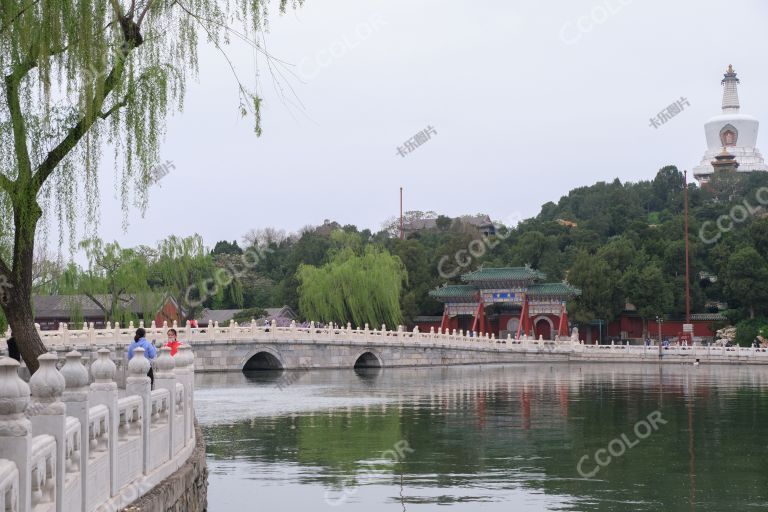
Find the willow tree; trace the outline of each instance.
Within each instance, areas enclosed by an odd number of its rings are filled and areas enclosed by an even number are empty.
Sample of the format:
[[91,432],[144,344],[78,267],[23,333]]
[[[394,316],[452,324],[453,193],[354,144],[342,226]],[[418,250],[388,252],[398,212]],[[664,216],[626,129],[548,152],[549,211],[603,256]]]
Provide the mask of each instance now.
[[392,326],[398,325],[402,319],[400,304],[400,296],[403,284],[407,279],[407,273],[400,259],[384,250],[368,245],[360,256],[350,248],[345,248],[336,253],[332,260],[323,266],[301,265],[296,273],[299,281],[299,304],[302,314],[309,319],[327,322],[351,322],[357,326],[362,326],[366,323],[376,326],[382,323]]
[[[83,215],[87,231],[96,225],[98,209],[98,167],[102,149],[106,143],[113,147],[119,195],[126,218],[129,205],[145,208],[151,168],[160,160],[158,152],[168,114],[182,107],[187,80],[197,73],[198,40],[204,38],[221,50],[232,36],[252,44],[257,52],[262,50],[256,42],[264,27],[268,0],[0,0],[0,95],[3,99],[0,107],[0,282],[8,293],[2,293],[2,307],[20,347],[21,354],[32,371],[37,369],[37,357],[46,350],[35,330],[31,305],[32,267],[36,232],[50,220],[58,220],[61,232],[69,233],[70,246],[74,247],[74,228],[78,215]],[[236,79],[241,114],[254,116],[256,133],[260,132],[258,96]],[[279,9],[284,10],[289,0],[279,0]]]

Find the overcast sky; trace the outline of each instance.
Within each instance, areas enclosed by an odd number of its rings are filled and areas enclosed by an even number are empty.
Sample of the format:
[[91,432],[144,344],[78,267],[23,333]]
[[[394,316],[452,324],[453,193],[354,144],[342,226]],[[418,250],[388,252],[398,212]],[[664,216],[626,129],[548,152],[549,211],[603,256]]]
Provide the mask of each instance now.
[[[292,87],[298,98],[282,101],[262,57],[258,57],[260,89],[264,97],[262,138],[254,136],[252,121],[238,117],[235,83],[225,61],[213,48],[202,47],[199,83],[190,83],[184,112],[170,119],[161,157],[174,165],[152,192],[145,217],[132,212],[127,232],[122,231],[120,206],[115,197],[110,154],[102,162],[101,237],[129,246],[154,243],[168,235],[201,234],[209,247],[220,239],[239,240],[248,229],[271,226],[291,231],[329,219],[378,230],[384,220],[399,213],[399,186],[405,187],[405,210],[432,210],[449,216],[485,211],[495,220],[534,216],[545,201],[556,201],[572,188],[618,177],[621,181],[651,179],[659,168],[670,163],[689,170],[698,164],[705,150],[703,122],[720,111],[722,74],[731,62],[739,75],[742,112],[768,120],[768,30],[768,4],[763,0],[566,0],[534,1],[502,0],[307,0],[300,10],[272,17],[267,42],[272,55],[291,64],[296,76],[281,84]],[[229,52],[246,81],[254,79],[254,55],[250,49],[234,47]],[[649,119],[683,96],[691,106],[655,130]],[[405,157],[397,155],[398,146],[429,125],[437,134]],[[765,129],[757,139],[763,151],[768,151]]]

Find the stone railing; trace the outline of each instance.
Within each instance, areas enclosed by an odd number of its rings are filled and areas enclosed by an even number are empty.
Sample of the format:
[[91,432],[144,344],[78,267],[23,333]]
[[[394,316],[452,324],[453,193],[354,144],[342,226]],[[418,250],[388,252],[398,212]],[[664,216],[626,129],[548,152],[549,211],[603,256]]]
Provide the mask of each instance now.
[[78,351],[69,352],[60,372],[57,368],[58,357],[53,352],[39,357],[40,367],[27,384],[20,377],[16,360],[0,357],[0,510],[11,512],[83,512],[120,510],[145,494],[184,464],[195,449],[193,402],[193,355],[189,345],[182,345],[176,357],[171,357],[169,348],[160,349],[156,364],[155,390],[151,390],[148,372],[151,363],[138,348],[129,364],[126,389],[119,390],[115,381],[116,366],[108,349],[100,349],[88,372]]
[[[233,321],[223,327],[216,322],[204,327],[178,326],[165,323],[160,328],[153,322],[146,330],[146,339],[164,341],[169,327],[177,329],[179,339],[191,345],[221,342],[233,343],[244,342],[321,344],[326,343],[399,346],[408,345],[414,346],[425,345],[436,347],[467,349],[488,349],[524,353],[550,353],[569,354],[576,359],[619,359],[626,360],[658,358],[658,346],[630,345],[590,345],[571,337],[561,337],[554,341],[533,338],[528,336],[499,338],[491,334],[466,331],[431,328],[429,332],[421,332],[416,328],[409,332],[401,326],[394,330],[389,330],[383,325],[378,329],[371,329],[367,324],[362,328],[353,328],[349,323],[345,326],[330,325],[320,326],[312,322],[308,326],[292,323],[287,327],[278,327],[274,321],[268,325],[260,325],[254,320],[243,325]],[[95,350],[101,347],[123,349],[132,342],[136,327],[131,322],[128,327],[106,325],[105,329],[95,329],[92,325],[76,330],[70,330],[62,323],[58,330],[38,331],[49,350],[63,351],[77,348]],[[697,346],[672,346],[662,349],[663,356],[698,357],[727,361],[736,359],[768,363],[768,348]],[[0,353],[4,350],[0,344]]]
[[[330,340],[343,341],[367,341],[417,344],[423,342],[478,344],[504,342],[550,342],[529,337],[498,339],[495,335],[466,331],[432,329],[423,333],[416,328],[409,332],[400,326],[395,330],[388,330],[384,324],[378,329],[370,329],[367,323],[364,327],[353,328],[350,323],[343,327],[335,324],[320,326],[312,322],[308,325],[297,325],[294,321],[288,327],[278,327],[275,321],[267,325],[259,324],[254,319],[250,323],[240,324],[231,320],[228,325],[223,326],[216,322],[203,327],[179,326],[174,322],[171,326],[165,321],[161,327],[152,322],[147,328],[142,320],[136,327],[132,321],[127,327],[108,323],[104,329],[97,329],[91,324],[75,330],[69,329],[66,324],[60,324],[58,330],[38,330],[41,339],[49,349],[68,347],[117,346],[131,344],[137,327],[144,327],[147,339],[162,342],[166,339],[167,330],[172,327],[177,330],[178,339],[190,344],[220,340],[270,341],[308,341],[317,342]],[[563,338],[557,343],[570,343],[572,338]],[[0,343],[12,335],[9,329]]]

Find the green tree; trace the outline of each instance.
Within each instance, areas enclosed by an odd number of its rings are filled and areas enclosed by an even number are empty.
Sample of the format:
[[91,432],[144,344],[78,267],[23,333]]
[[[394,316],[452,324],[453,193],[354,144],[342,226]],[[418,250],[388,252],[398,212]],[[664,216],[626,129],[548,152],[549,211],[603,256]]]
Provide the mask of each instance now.
[[568,272],[568,283],[581,289],[582,293],[569,304],[569,308],[572,318],[581,323],[587,323],[600,318],[606,322],[614,320],[623,309],[623,294],[619,285],[620,274],[615,271],[602,256],[592,255],[580,250],[573,265]]
[[[96,224],[98,189],[97,171],[103,143],[111,143],[115,150],[121,201],[126,217],[133,189],[133,201],[143,208],[146,204],[150,172],[158,161],[165,120],[172,109],[182,109],[187,80],[197,72],[198,41],[207,39],[220,51],[233,34],[261,50],[255,40],[260,37],[267,9],[267,1],[151,0],[140,2],[123,0],[93,1],[49,0],[45,1],[3,0],[0,19],[0,67],[5,77],[0,82],[0,158],[0,248],[0,273],[14,290],[1,306],[17,338],[22,356],[33,373],[37,368],[37,356],[47,351],[34,327],[31,300],[35,234],[44,214],[60,220],[62,230],[74,233],[75,217],[82,209],[91,228]],[[253,113],[256,133],[260,134],[260,99],[237,79],[241,114]],[[282,11],[289,1],[279,0]],[[84,198],[77,197],[80,190],[85,190]]]
[[755,309],[764,310],[768,305],[768,289],[765,285],[768,281],[768,263],[753,247],[742,247],[730,256],[727,265],[725,279],[726,288],[732,297],[749,312],[749,318],[755,318]]
[[161,242],[158,247],[158,258],[152,267],[152,279],[155,288],[163,290],[173,296],[179,303],[187,316],[192,319],[202,308],[203,302],[217,295],[220,289],[228,286],[231,282],[231,277],[222,269],[216,273],[211,256],[206,252],[202,238],[198,235],[183,238],[172,236]]
[[671,287],[658,264],[653,262],[633,265],[624,275],[622,279],[622,287],[625,291],[628,300],[637,308],[637,312],[643,320],[643,335],[647,337],[647,321],[658,316],[663,316],[668,313],[673,303],[673,295]]
[[[82,242],[81,246],[85,251],[89,261],[89,270],[79,284],[80,290],[86,295],[103,311],[105,321],[116,321],[125,322],[126,306],[136,294],[149,292],[148,278],[148,265],[146,260],[133,250],[121,248],[117,242],[104,244],[101,239],[93,238]],[[75,309],[72,316],[77,317],[78,313]]]
[[367,323],[372,327],[384,323],[390,326],[399,325],[402,319],[400,304],[400,296],[403,284],[407,279],[407,274],[400,259],[384,250],[368,245],[362,255],[356,255],[352,249],[348,248],[342,250],[328,263],[319,268],[308,264],[300,266],[297,273],[299,284],[299,303],[302,315],[308,319],[326,322],[352,323],[356,326],[362,326]]

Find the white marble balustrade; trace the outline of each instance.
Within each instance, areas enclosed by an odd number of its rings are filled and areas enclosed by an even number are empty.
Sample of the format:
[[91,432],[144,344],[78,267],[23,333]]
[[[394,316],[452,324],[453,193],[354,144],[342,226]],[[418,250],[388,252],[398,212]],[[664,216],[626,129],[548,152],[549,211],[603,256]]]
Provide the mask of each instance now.
[[54,354],[45,354],[39,357],[40,367],[27,384],[19,377],[18,362],[6,357],[0,357],[0,509],[4,512],[70,512],[117,511],[127,506],[170,475],[188,460],[195,447],[193,400],[193,356],[188,346],[182,346],[176,357],[172,357],[168,348],[160,349],[157,364],[161,378],[156,390],[150,390],[150,380],[146,375],[149,365],[142,349],[137,349],[128,369],[127,389],[118,389],[114,379],[117,368],[108,349],[100,349],[96,360],[86,370],[79,352],[69,352],[60,372],[56,366],[58,359]]

